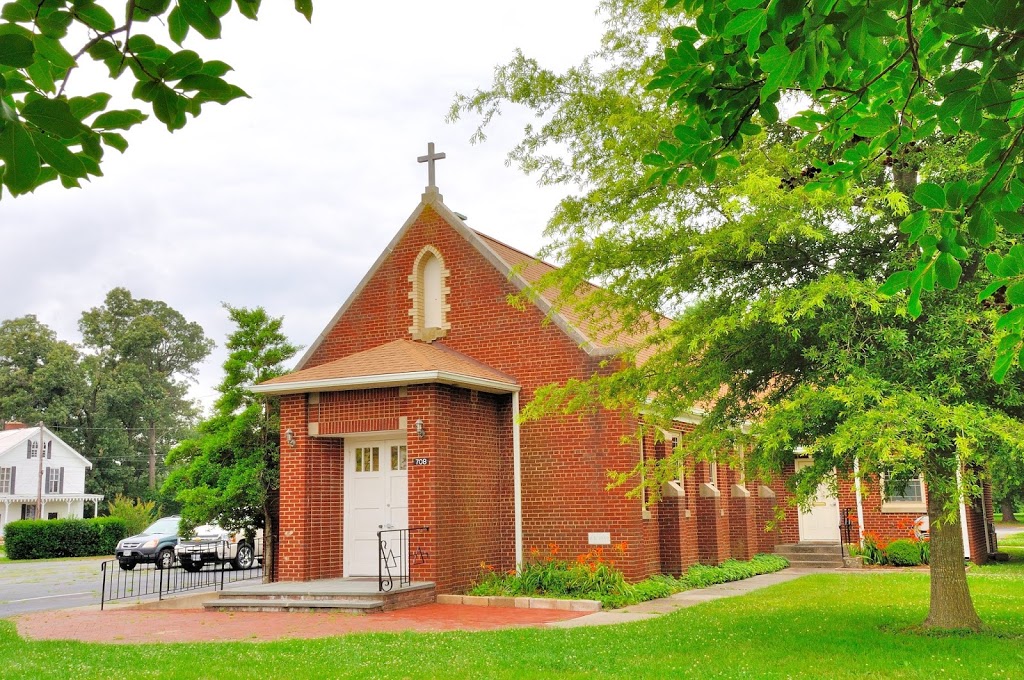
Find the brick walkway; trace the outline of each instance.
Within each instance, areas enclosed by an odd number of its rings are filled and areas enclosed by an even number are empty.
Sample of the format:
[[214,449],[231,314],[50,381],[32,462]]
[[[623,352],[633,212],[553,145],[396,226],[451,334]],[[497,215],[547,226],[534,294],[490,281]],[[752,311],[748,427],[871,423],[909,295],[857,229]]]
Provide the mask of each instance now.
[[58,639],[127,644],[161,642],[261,641],[291,638],[318,638],[365,632],[429,632],[458,630],[479,631],[518,627],[535,627],[579,617],[587,613],[555,610],[500,608],[432,604],[397,611],[366,615],[319,612],[315,613],[211,612],[200,610],[144,610],[123,608],[100,611],[93,609],[62,610],[24,614],[13,618],[20,635],[27,639]]

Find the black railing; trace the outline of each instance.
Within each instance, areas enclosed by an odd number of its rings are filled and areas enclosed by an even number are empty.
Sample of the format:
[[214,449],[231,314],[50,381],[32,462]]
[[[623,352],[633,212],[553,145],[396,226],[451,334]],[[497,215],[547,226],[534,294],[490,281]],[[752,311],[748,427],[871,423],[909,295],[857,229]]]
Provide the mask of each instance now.
[[225,584],[263,577],[263,548],[262,539],[232,544],[226,541],[186,542],[179,545],[174,566],[168,569],[158,569],[154,563],[137,563],[130,569],[121,568],[117,559],[102,562],[101,611],[106,602],[157,595],[160,600],[166,595],[210,588],[223,591]]
[[377,532],[379,550],[378,579],[379,592],[391,591],[397,581],[399,589],[411,583],[411,566],[425,563],[429,556],[423,547],[423,541],[418,539],[417,534],[428,532],[430,527],[421,526],[404,529],[382,529]]
[[[839,526],[840,530],[840,550],[843,557],[847,557],[845,545],[852,545],[853,523],[850,516],[852,509],[847,508],[843,513],[843,518]],[[858,542],[859,545],[859,537]]]

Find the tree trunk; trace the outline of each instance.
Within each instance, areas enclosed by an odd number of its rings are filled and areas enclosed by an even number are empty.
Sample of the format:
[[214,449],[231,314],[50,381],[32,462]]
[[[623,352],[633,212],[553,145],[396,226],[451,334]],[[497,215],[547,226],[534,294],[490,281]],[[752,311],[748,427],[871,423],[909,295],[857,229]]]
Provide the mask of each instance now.
[[263,583],[271,583],[274,579],[276,555],[276,546],[274,540],[275,525],[271,510],[268,505],[264,505],[264,512],[263,553],[264,560],[263,565]]
[[1016,522],[1015,513],[1015,503],[1013,498],[1006,498],[1001,501],[1001,506],[1002,522]]
[[156,426],[155,421],[150,425],[149,438],[149,489],[155,491],[156,487]]
[[[921,626],[928,629],[953,629],[978,631],[983,628],[983,623],[977,614],[969,591],[964,562],[964,547],[960,514],[955,512],[951,519],[946,512],[953,499],[950,492],[954,481],[947,479],[928,485],[928,509],[930,521],[930,612]],[[935,478],[936,467],[948,472],[949,466],[939,462],[938,466],[928,465],[933,473],[929,478]]]

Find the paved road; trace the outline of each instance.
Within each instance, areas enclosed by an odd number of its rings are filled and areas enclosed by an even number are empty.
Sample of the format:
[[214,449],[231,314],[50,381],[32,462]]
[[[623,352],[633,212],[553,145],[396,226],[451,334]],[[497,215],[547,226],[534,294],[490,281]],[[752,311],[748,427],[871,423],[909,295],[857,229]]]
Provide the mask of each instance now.
[[995,527],[997,535],[1000,538],[1019,533],[1024,532],[1024,524],[1006,524],[996,523]]
[[14,562],[0,564],[0,617],[7,617],[19,613],[77,607],[100,603],[100,565],[106,557],[45,561]]

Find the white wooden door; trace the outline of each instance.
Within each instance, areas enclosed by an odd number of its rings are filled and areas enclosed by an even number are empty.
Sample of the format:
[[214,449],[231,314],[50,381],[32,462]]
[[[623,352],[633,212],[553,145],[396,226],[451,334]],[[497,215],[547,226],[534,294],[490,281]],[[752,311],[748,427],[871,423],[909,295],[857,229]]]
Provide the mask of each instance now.
[[[800,537],[800,541],[823,541],[838,542],[840,517],[838,499],[831,494],[826,484],[820,484],[808,512],[801,511],[798,520]],[[804,459],[796,459],[796,472],[811,465],[812,461]]]
[[[345,576],[377,576],[380,553],[377,534],[381,529],[408,529],[408,498],[407,449],[404,441],[364,441],[346,442],[345,453]],[[394,551],[394,559],[400,558],[400,551]]]

